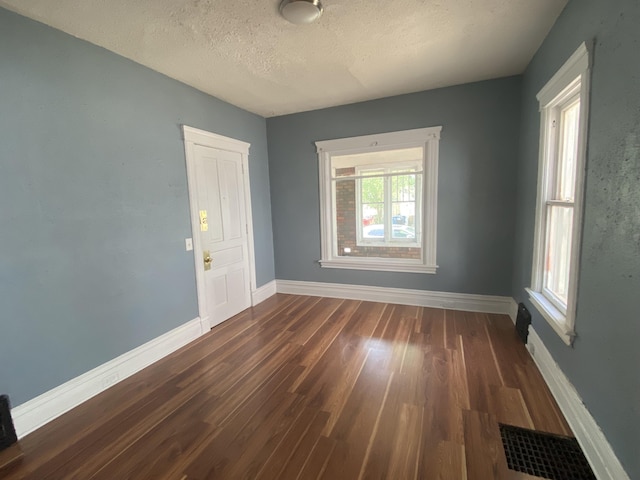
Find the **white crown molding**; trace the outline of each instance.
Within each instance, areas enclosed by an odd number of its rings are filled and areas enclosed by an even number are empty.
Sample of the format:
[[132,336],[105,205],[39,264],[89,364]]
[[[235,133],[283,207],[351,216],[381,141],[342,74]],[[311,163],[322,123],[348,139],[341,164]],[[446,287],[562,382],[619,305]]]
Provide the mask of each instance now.
[[199,337],[203,334],[200,318],[196,318],[134,349],[87,372],[12,409],[11,413],[18,437],[23,437],[91,398],[164,357]]
[[410,305],[479,312],[488,313],[509,314],[512,299],[508,297],[440,292],[406,289],[358,285],[282,280],[276,280],[278,293],[329,297]]
[[252,306],[255,306],[269,298],[277,293],[276,285],[276,281],[274,280],[258,288],[252,292]]
[[575,388],[557,364],[532,326],[530,326],[527,347],[577,439],[596,476],[600,480],[629,480],[628,476],[600,428],[587,409]]

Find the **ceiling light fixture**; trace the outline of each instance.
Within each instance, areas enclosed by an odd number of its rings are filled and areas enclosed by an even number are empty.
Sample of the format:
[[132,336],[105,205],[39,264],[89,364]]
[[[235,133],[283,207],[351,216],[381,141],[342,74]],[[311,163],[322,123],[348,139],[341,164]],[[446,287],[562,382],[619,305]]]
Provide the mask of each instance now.
[[323,7],[320,0],[282,0],[280,7],[280,13],[285,19],[294,24],[308,24],[314,22],[322,15]]

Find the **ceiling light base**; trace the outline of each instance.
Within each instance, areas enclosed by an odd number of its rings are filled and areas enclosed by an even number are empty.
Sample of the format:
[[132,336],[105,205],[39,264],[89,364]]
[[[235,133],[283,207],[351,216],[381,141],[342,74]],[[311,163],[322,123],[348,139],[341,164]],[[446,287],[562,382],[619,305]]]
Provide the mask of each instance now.
[[322,15],[323,7],[320,0],[283,0],[280,5],[280,13],[285,19],[294,24],[307,24],[312,23],[318,19]]

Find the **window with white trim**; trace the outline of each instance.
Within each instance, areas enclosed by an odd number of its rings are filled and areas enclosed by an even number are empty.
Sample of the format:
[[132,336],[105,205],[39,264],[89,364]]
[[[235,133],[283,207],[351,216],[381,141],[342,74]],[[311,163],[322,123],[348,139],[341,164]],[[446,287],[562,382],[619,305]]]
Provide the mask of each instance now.
[[319,158],[322,238],[321,267],[390,271],[436,273],[437,182],[438,150],[441,126],[421,129],[316,142]]
[[528,291],[531,301],[567,345],[571,345],[574,337],[582,204],[586,148],[589,59],[589,51],[583,43],[567,62],[538,94],[541,116],[541,129],[535,237],[531,287]]

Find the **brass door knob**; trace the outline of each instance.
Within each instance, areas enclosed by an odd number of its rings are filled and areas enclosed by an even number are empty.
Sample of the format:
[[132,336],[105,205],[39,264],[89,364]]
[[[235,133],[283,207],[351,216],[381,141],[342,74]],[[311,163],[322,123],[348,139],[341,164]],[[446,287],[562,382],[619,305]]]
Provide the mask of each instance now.
[[207,271],[211,269],[212,261],[211,254],[210,256],[210,251],[209,251],[204,250],[203,253],[204,270]]

